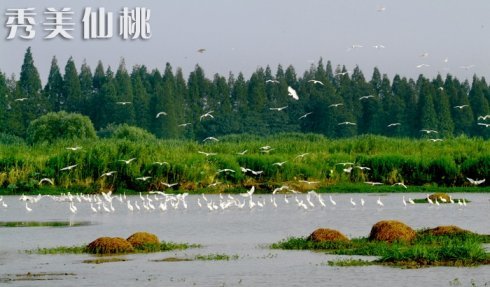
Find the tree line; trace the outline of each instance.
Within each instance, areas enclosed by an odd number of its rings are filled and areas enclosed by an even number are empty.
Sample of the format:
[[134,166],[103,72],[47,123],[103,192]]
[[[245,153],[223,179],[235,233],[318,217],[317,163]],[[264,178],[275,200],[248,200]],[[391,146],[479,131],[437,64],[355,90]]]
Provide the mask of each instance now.
[[[462,135],[490,138],[490,118],[489,114],[490,88],[484,77],[473,76],[471,84],[468,80],[461,81],[449,74],[429,79],[421,75],[416,79],[409,79],[396,74],[392,80],[375,68],[369,81],[358,66],[348,72],[345,66],[333,67],[330,61],[324,64],[322,58],[299,77],[292,65],[284,69],[280,64],[274,73],[270,67],[258,68],[247,80],[242,73],[225,76],[217,74],[208,79],[199,65],[186,78],[180,68],[174,70],[168,62],[162,74],[157,68],[150,71],[143,65],[134,66],[129,73],[123,59],[115,72],[99,61],[94,71],[84,62],[78,71],[74,61],[71,57],[61,71],[57,59],[53,56],[47,82],[43,87],[29,47],[24,56],[19,79],[0,73],[0,132],[25,137],[29,123],[40,116],[50,112],[64,111],[83,114],[89,117],[98,131],[120,124],[130,124],[147,130],[161,138],[181,138],[201,140],[210,136],[247,133],[265,135],[283,132],[319,133],[331,138],[348,137],[364,134],[374,134],[397,137],[416,137],[446,138]],[[297,92],[299,100],[294,99],[287,94],[289,86]],[[214,118],[200,116],[211,111]],[[433,130],[438,132],[429,134],[420,130]],[[286,107],[279,111],[274,108]]]

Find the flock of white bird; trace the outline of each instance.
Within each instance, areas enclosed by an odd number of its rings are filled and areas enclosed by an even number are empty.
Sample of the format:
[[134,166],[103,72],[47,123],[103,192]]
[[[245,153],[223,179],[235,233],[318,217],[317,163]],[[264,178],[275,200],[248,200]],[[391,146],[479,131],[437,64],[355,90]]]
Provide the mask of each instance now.
[[[195,199],[194,204],[187,204],[188,193],[178,194],[170,194],[160,191],[150,191],[144,195],[140,192],[139,196],[128,196],[124,194],[114,195],[110,192],[98,194],[74,194],[68,193],[57,196],[49,195],[42,195],[32,196],[22,195],[17,199],[24,202],[25,211],[29,213],[42,200],[51,200],[62,204],[66,204],[70,213],[76,214],[80,208],[90,208],[90,212],[94,214],[103,213],[114,213],[117,208],[131,213],[138,212],[163,212],[180,209],[188,209],[189,206],[206,210],[210,212],[231,209],[247,209],[251,210],[269,207],[274,208],[291,205],[303,210],[309,210],[317,208],[337,207],[337,202],[330,193],[328,200],[324,199],[321,193],[311,190],[304,195],[286,186],[277,187],[270,196],[264,194],[254,197],[255,187],[253,186],[249,191],[237,195],[225,194],[219,194],[219,197],[202,194],[191,198]],[[431,199],[427,193],[426,198],[429,205],[439,206],[443,203],[462,207],[467,205],[466,199],[455,200],[450,196],[448,202],[445,198]],[[356,201],[351,196],[348,204],[353,208],[362,208],[369,203],[361,197]],[[407,199],[403,195],[399,205],[405,207],[416,204],[412,197]],[[379,195],[375,203],[377,208],[382,208],[386,206]],[[2,196],[0,200],[0,209],[7,209],[9,206]]]

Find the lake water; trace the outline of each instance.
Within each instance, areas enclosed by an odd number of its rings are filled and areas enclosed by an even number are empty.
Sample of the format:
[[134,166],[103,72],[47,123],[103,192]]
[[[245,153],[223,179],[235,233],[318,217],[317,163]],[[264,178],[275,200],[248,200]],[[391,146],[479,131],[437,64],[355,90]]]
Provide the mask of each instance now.
[[[338,205],[334,206],[328,201],[328,195],[323,195],[327,207],[322,207],[317,200],[312,199],[315,208],[307,204],[308,210],[297,205],[293,195],[289,195],[287,204],[283,195],[274,195],[277,207],[272,204],[270,195],[254,195],[255,202],[265,203],[264,207],[255,206],[251,210],[247,204],[243,209],[235,207],[210,211],[205,205],[198,207],[198,200],[203,203],[203,197],[195,195],[186,198],[187,207],[170,208],[166,211],[157,210],[130,212],[124,203],[113,200],[115,212],[92,211],[89,203],[75,201],[78,210],[75,215],[70,211],[68,202],[59,202],[46,198],[29,205],[32,211],[28,212],[19,197],[4,196],[3,200],[8,204],[7,208],[0,206],[0,221],[89,221],[90,225],[74,227],[61,227],[0,228],[0,282],[8,286],[228,286],[453,286],[490,286],[490,266],[466,268],[440,267],[411,270],[379,266],[355,267],[330,267],[325,262],[345,257],[307,251],[293,251],[271,250],[266,245],[291,236],[305,236],[320,227],[337,229],[350,237],[367,236],[373,224],[380,220],[393,219],[402,221],[414,228],[433,227],[440,225],[456,225],[475,232],[490,234],[490,194],[453,194],[454,198],[464,197],[472,201],[466,206],[417,204],[404,207],[401,194],[331,194]],[[156,234],[161,240],[203,244],[201,248],[159,253],[118,256],[129,261],[98,264],[88,264],[81,261],[95,257],[91,255],[45,255],[27,254],[21,251],[43,247],[68,246],[86,244],[100,236],[116,236],[125,238],[137,231],[146,231]],[[206,255],[216,253],[240,256],[237,260],[215,261],[153,262],[168,257],[192,257],[197,254]],[[50,281],[24,280],[19,275],[29,273],[46,275],[36,278]],[[406,198],[423,198],[426,194],[404,194]],[[208,195],[207,200],[219,201],[218,195]],[[140,196],[128,197],[132,202],[141,201]],[[297,199],[307,203],[305,195],[297,195]],[[375,203],[379,196],[383,202],[384,208]],[[366,202],[364,207],[359,206],[362,197]],[[350,202],[351,198],[358,204],[354,208]],[[242,201],[242,197],[234,195]]]

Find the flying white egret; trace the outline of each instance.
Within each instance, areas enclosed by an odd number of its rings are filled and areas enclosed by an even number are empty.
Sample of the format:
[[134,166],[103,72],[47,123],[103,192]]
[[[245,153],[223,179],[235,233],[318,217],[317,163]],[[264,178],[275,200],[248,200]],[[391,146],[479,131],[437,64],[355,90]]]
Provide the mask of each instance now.
[[306,118],[308,116],[314,112],[309,112],[299,117],[298,120]]
[[480,180],[478,179],[474,180],[474,179],[467,177],[467,178],[470,183],[470,184],[475,185],[479,185],[485,182],[487,180],[485,179]]
[[343,103],[334,103],[336,104],[332,104],[327,107],[338,107],[343,105]]
[[419,130],[428,134],[433,133],[437,133],[439,132],[435,130],[423,129],[421,130]]
[[29,98],[18,98],[13,101],[16,101],[23,102],[24,101],[28,99]]
[[300,154],[295,157],[296,158],[294,159],[303,158],[307,155],[309,155],[309,153],[302,153],[304,154]]
[[39,185],[40,185],[44,182],[47,182],[51,184],[52,185],[54,185],[54,183],[51,179],[47,178],[43,178],[39,181]]
[[162,112],[157,113],[156,118],[158,118],[163,115],[163,116],[167,116],[167,113],[162,111]]
[[371,168],[362,166],[354,166],[354,168],[357,168],[361,170],[371,170]]
[[286,161],[282,161],[284,162],[276,162],[271,165],[273,165],[281,167],[286,163],[288,162]]
[[354,165],[354,163],[348,162],[343,162],[341,163],[336,163],[336,165],[344,165],[342,166],[350,165]]
[[309,184],[307,185],[316,184],[320,182],[318,181],[311,181],[303,180],[299,180],[299,182]]
[[417,68],[430,67],[430,65],[426,64],[420,64],[415,67]]
[[237,155],[245,155],[246,152],[247,154],[248,150],[243,150],[245,151],[237,152]]
[[346,71],[344,72],[337,72],[333,75],[346,75],[352,72],[350,71]]
[[207,157],[217,155],[217,153],[207,153],[202,151],[198,151],[198,153],[203,154]]
[[224,169],[220,169],[216,172],[218,173],[229,172],[235,173],[235,170],[230,169],[226,168]]
[[316,80],[310,80],[307,82],[310,82],[316,84],[324,85],[324,83],[320,81]]
[[153,177],[150,176],[145,176],[141,177],[137,177],[136,180],[142,181],[146,181],[151,178]]
[[373,98],[376,96],[372,95],[366,95],[368,96],[363,96],[359,98],[359,100],[370,99],[368,98]]
[[490,124],[484,123],[477,123],[477,125],[479,125],[487,127],[487,128],[490,127]]
[[178,183],[172,183],[170,184],[165,182],[161,182],[161,184],[162,184],[168,188],[170,188],[174,186],[178,185]]
[[62,171],[70,170],[76,167],[77,165],[76,163],[75,165],[71,165],[63,168],[59,170]]
[[391,123],[386,126],[389,127],[399,126],[402,124],[400,123],[396,122],[398,123]]
[[351,172],[353,168],[354,167],[347,167],[349,168],[344,168],[343,171],[347,173],[351,173]]
[[112,176],[116,173],[118,172],[116,171],[108,171],[110,172],[103,173],[100,177]]
[[347,122],[343,122],[337,124],[339,125],[358,125],[356,123],[345,121]]
[[208,137],[204,139],[203,142],[210,141],[215,141],[215,142],[219,141],[217,138],[213,137]]
[[487,118],[490,119],[490,115],[486,115],[484,116],[478,116],[478,120],[486,120]]
[[82,147],[76,146],[74,147],[66,147],[67,150],[78,151],[76,150],[82,149]]
[[123,106],[126,105],[131,104],[131,102],[127,102],[123,101],[125,102],[122,101],[120,102],[116,102],[116,104],[123,105]]
[[271,79],[264,81],[267,83],[278,83],[280,82],[276,80],[272,80]]
[[177,125],[180,127],[185,127],[189,125],[191,125],[191,123],[189,122],[181,124]]
[[214,119],[214,116],[212,115],[213,111],[210,111],[200,116],[200,120],[201,122],[203,118],[209,118],[207,117],[212,118]]
[[132,159],[124,160],[119,160],[120,162],[124,162],[125,164],[129,164],[133,161],[137,159],[135,158],[130,158]]
[[171,165],[167,162],[165,161],[161,162],[157,161],[152,163],[155,164],[156,164],[161,166],[165,164],[166,165]]
[[458,106],[459,105],[455,106],[452,108],[462,109],[466,107],[469,107],[469,105],[460,105]]
[[287,106],[282,106],[284,107],[270,108],[268,109],[272,111],[274,110],[277,111],[281,111],[289,107]]
[[443,139],[437,138],[432,138],[427,140],[434,142],[438,142],[443,141]]
[[293,87],[288,86],[288,95],[292,97],[295,100],[299,100],[299,98],[296,91],[292,88]]
[[404,187],[406,190],[407,188],[407,186],[403,183],[405,182],[397,182],[399,183],[395,183],[391,186],[395,186],[396,185]]
[[384,183],[378,182],[374,182],[368,181],[364,183],[368,184],[372,186],[381,185]]

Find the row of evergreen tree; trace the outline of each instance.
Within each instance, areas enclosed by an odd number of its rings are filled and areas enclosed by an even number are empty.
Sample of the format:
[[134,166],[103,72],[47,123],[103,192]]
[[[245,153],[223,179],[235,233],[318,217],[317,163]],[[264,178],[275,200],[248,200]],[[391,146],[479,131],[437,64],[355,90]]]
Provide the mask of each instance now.
[[[351,73],[339,66],[334,69],[329,61],[325,66],[321,59],[299,78],[291,65],[285,69],[279,65],[274,75],[270,67],[258,68],[247,81],[241,72],[236,76],[230,73],[227,78],[216,73],[212,79],[207,79],[202,67],[196,66],[186,80],[181,69],[173,70],[170,64],[166,64],[163,74],[157,69],[150,71],[144,66],[135,66],[129,74],[123,59],[115,73],[109,68],[105,69],[100,61],[94,71],[84,62],[78,72],[72,57],[68,60],[62,73],[55,56],[52,61],[47,84],[43,87],[29,47],[25,54],[19,80],[0,73],[0,97],[0,131],[24,137],[28,124],[41,115],[62,110],[88,115],[98,131],[112,124],[126,123],[146,129],[162,138],[184,138],[197,139],[234,133],[251,133],[263,135],[274,133],[295,131],[319,133],[331,137],[346,137],[369,133],[389,136],[418,137],[426,136],[442,138],[464,134],[470,136],[490,137],[490,128],[482,124],[490,124],[490,117],[483,119],[478,117],[489,114],[490,88],[485,79],[474,76],[471,85],[467,80],[462,82],[450,75],[443,79],[440,75],[431,80],[421,75],[415,80],[396,75],[392,81],[375,68],[369,82],[357,66]],[[300,99],[296,101],[288,95],[288,85],[296,90]],[[426,135],[421,129],[438,130],[438,135]],[[213,110],[213,118],[200,119],[200,115]],[[269,108],[288,106],[279,112]],[[338,125],[343,122],[351,122],[357,125]],[[159,112],[167,113],[157,118]],[[375,96],[360,100],[364,96]],[[390,123],[401,123],[389,127]],[[317,84],[310,80],[322,81]]]

